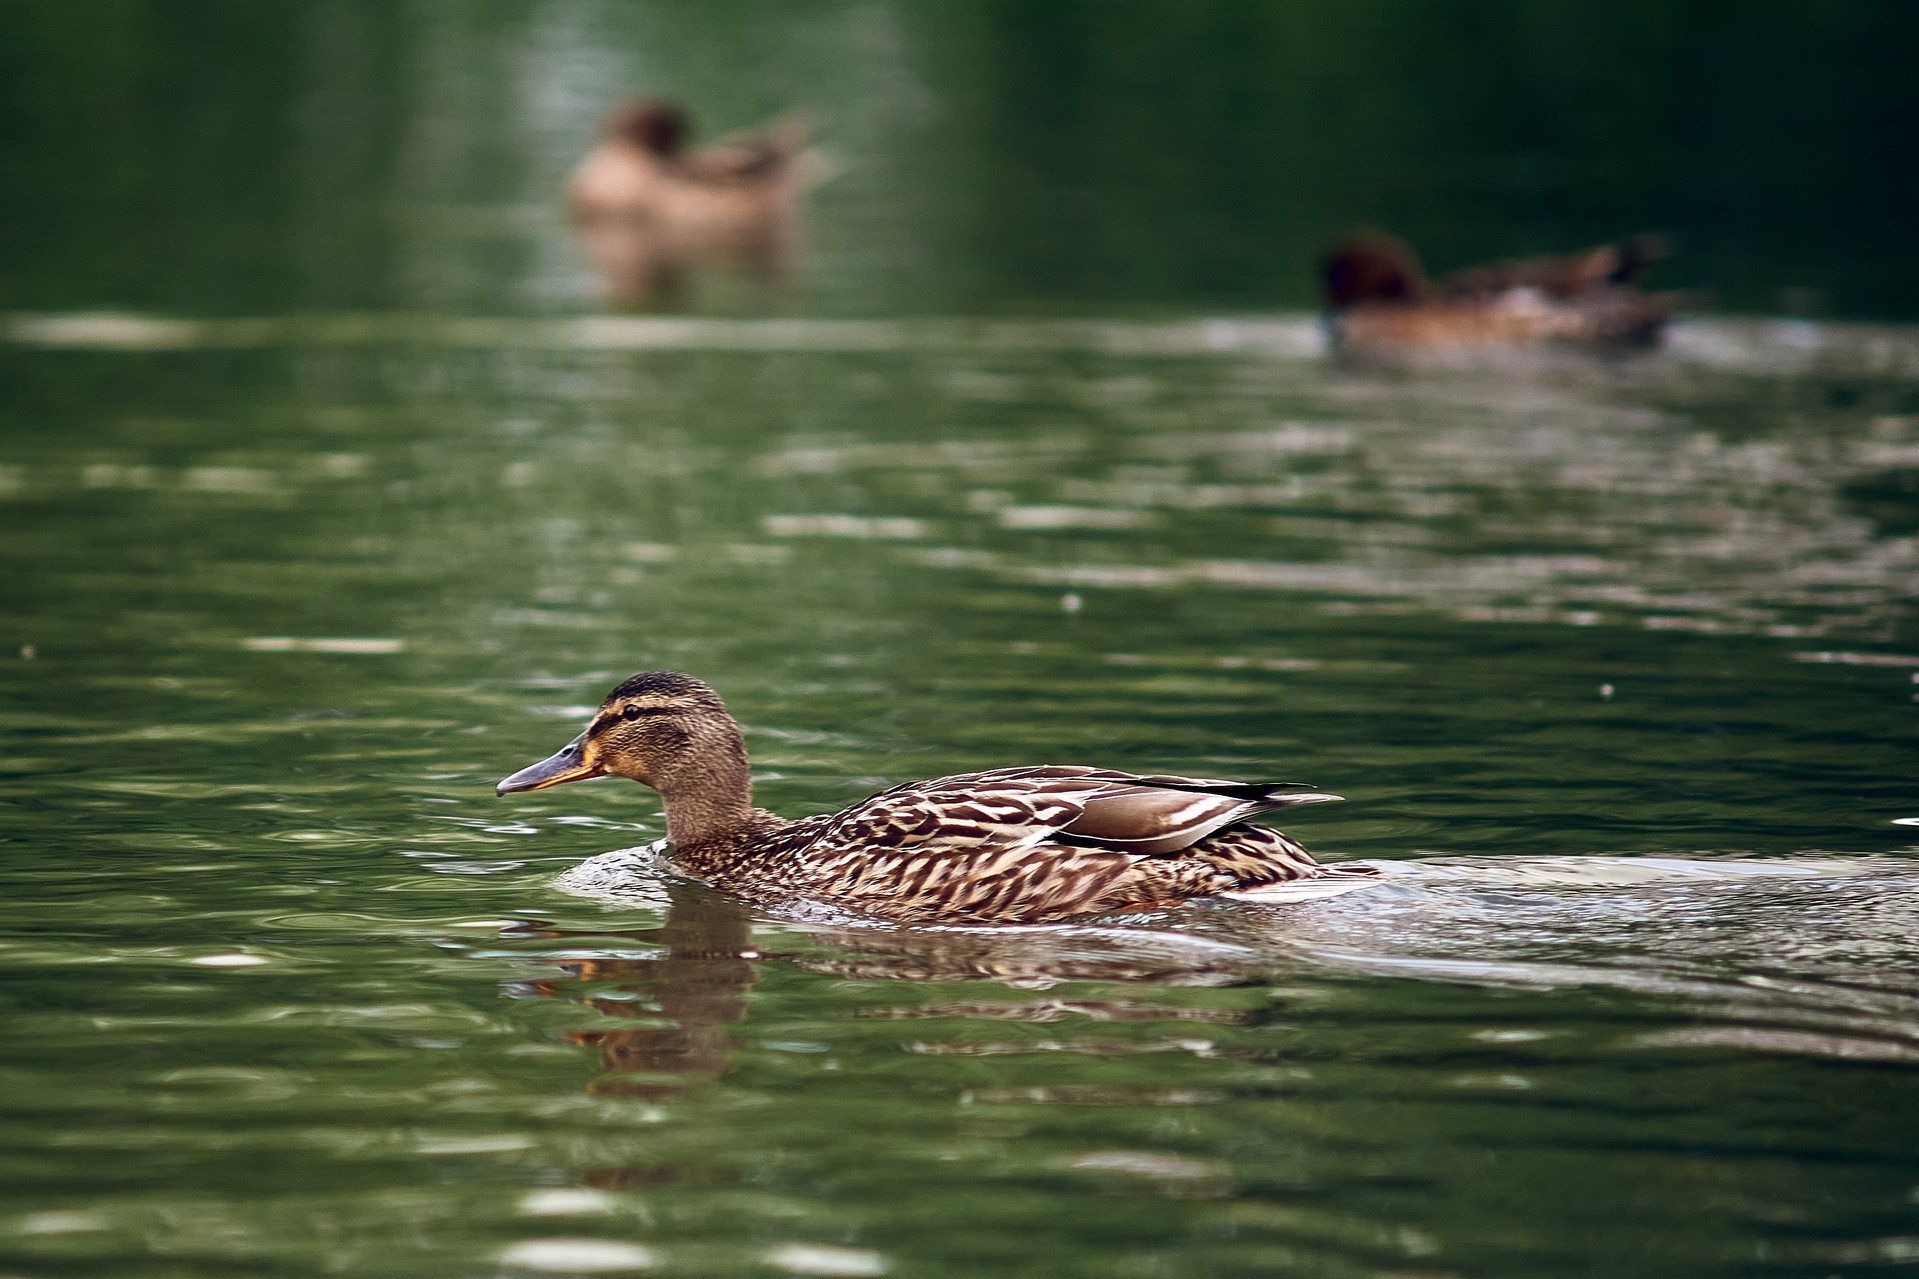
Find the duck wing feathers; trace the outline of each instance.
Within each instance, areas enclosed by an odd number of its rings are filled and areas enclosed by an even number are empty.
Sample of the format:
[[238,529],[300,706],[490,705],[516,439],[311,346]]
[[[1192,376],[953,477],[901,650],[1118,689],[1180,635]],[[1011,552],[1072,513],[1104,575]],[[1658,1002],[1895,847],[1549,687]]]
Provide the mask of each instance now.
[[1581,298],[1611,287],[1631,285],[1643,274],[1647,266],[1668,252],[1668,244],[1662,236],[1648,234],[1578,252],[1497,262],[1450,273],[1437,282],[1437,293],[1449,299],[1490,299],[1515,289],[1534,289],[1560,302]]
[[1109,849],[1138,856],[1179,854],[1213,833],[1262,811],[1338,799],[1297,784],[1267,784],[1168,776],[1147,776],[1079,766],[1038,766],[950,776],[896,787],[846,810],[813,841],[813,847],[855,845],[927,854],[984,851],[1015,852],[1050,843]]
[[679,157],[678,163],[687,176],[696,180],[720,185],[750,183],[769,179],[793,164],[803,155],[809,131],[808,123],[800,116],[788,116]]

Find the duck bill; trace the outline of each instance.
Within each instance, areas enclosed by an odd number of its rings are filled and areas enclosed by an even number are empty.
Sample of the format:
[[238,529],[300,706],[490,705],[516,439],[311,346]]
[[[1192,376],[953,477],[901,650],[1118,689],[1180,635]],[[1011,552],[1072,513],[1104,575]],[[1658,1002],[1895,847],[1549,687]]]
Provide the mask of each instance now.
[[496,787],[496,794],[533,791],[568,782],[605,776],[604,769],[584,758],[584,733],[552,756],[517,772],[499,782]]

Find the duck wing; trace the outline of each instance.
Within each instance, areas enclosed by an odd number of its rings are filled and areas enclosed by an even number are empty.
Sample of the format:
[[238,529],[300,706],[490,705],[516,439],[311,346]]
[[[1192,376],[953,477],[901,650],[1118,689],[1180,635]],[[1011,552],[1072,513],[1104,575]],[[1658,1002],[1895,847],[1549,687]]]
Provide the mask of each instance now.
[[733,135],[681,158],[681,165],[691,176],[706,183],[735,184],[763,180],[783,171],[803,154],[810,130],[808,122],[802,116],[790,115],[770,122],[753,130]]
[[1297,784],[1252,783],[1161,775],[1143,775],[1077,766],[1035,766],[950,776],[893,788],[846,810],[814,845],[857,845],[923,853],[998,850],[1017,853],[1049,841],[1152,857],[1181,852],[1212,833],[1262,811],[1339,799]]
[[1532,289],[1561,301],[1584,297],[1612,286],[1630,286],[1641,276],[1648,265],[1668,252],[1669,246],[1662,236],[1647,234],[1573,253],[1503,261],[1449,273],[1438,282],[1437,293],[1448,299],[1490,299],[1517,289]]
[[808,847],[813,855],[832,849],[936,855],[986,851],[1020,852],[1046,841],[1079,816],[1083,806],[1072,797],[1014,785],[960,789],[936,782],[901,785],[841,811]]

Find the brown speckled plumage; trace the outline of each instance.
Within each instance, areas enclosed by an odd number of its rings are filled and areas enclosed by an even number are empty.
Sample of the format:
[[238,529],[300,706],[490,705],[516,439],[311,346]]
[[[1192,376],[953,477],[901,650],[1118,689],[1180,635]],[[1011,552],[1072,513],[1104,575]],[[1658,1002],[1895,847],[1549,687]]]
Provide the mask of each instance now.
[[1132,774],[1075,765],[1006,768],[899,785],[835,813],[791,821],[752,806],[744,748],[735,722],[710,686],[675,672],[652,672],[630,678],[611,693],[582,735],[554,756],[501,782],[501,794],[606,774],[629,776],[661,791],[671,839],[681,866],[718,887],[750,896],[802,895],[906,923],[1048,922],[1222,894],[1253,894],[1285,885],[1331,890],[1360,885],[1373,873],[1364,867],[1320,867],[1302,846],[1276,830],[1246,821],[1259,812],[1336,799],[1295,785]]

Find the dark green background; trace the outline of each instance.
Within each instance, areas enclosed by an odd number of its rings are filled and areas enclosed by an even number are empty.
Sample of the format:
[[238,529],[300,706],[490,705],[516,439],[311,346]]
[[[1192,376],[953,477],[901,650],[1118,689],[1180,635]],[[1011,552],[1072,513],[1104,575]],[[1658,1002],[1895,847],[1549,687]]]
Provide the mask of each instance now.
[[1327,241],[1357,224],[1399,230],[1443,268],[1510,254],[1569,248],[1646,229],[1672,233],[1680,249],[1661,282],[1709,290],[1729,310],[1904,319],[1919,305],[1910,227],[1919,199],[1919,121],[1910,66],[1919,17],[1906,3],[1391,0],[862,4],[614,3],[235,3],[111,0],[72,6],[8,0],[0,19],[0,304],[21,309],[133,306],[216,313],[342,307],[514,310],[574,305],[578,294],[540,282],[539,214],[610,100],[641,89],[678,96],[717,129],[804,107],[843,172],[820,194],[814,287],[801,304],[837,313],[1070,312],[1083,306],[1297,308],[1313,303],[1312,264]]

